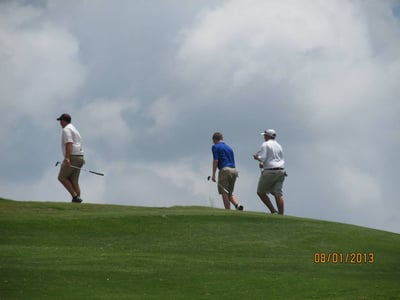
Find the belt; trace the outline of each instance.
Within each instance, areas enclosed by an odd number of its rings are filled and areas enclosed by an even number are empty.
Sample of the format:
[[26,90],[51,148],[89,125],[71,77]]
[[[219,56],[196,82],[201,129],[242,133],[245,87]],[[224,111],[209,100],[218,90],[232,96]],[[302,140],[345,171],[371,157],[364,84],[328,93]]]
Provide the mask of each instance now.
[[267,169],[263,169],[266,170],[284,170],[284,168],[269,168]]

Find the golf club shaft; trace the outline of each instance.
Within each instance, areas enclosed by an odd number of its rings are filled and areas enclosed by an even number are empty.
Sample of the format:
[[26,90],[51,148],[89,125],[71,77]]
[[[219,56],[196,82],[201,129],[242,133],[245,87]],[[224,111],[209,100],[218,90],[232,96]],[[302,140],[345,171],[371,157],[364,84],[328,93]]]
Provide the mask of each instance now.
[[221,185],[222,184],[217,183],[219,187],[223,189],[225,192],[225,193],[230,194],[230,193],[226,188]]
[[[102,173],[97,172],[89,170],[86,170],[86,169],[71,165],[69,165],[69,167],[85,171],[89,172],[96,175],[103,176],[105,175]],[[56,167],[59,164],[64,165],[65,165],[65,164],[58,161],[57,160]]]
[[[226,192],[224,193],[230,194],[230,192],[224,187],[220,184],[221,183],[216,182],[218,186],[224,190]],[[208,176],[208,182],[210,180],[211,176]]]

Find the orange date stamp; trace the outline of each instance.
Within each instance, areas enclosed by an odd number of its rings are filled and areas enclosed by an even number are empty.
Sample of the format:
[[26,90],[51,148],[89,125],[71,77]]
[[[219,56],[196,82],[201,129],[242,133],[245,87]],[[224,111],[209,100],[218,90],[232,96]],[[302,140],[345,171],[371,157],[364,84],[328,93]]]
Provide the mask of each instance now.
[[345,253],[341,252],[315,252],[313,255],[313,260],[314,264],[374,264],[376,260],[374,252],[349,252]]

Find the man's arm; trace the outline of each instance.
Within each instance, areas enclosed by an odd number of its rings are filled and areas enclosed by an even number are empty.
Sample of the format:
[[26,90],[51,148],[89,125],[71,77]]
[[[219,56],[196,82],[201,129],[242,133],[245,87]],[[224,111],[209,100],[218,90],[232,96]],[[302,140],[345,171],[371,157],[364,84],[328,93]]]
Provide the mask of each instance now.
[[68,142],[66,143],[65,144],[65,154],[64,163],[69,166],[70,164],[70,160],[72,148],[72,142]]
[[253,155],[254,159],[260,161],[262,163],[266,160],[267,156],[266,146],[264,143],[261,147],[260,151],[259,151],[255,154]]
[[215,175],[216,177],[216,172],[218,165],[218,160],[213,160],[212,169],[212,181],[215,182],[216,182]]
[[259,152],[257,152],[257,153],[253,155],[253,158],[258,161],[261,162],[262,162],[259,155]]

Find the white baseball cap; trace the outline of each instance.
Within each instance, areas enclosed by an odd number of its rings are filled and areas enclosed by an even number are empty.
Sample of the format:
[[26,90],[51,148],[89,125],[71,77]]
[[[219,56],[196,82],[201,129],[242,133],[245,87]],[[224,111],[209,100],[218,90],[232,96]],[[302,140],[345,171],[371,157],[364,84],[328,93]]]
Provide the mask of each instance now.
[[261,133],[262,136],[266,135],[270,137],[274,137],[272,138],[276,137],[276,131],[273,129],[268,129]]

